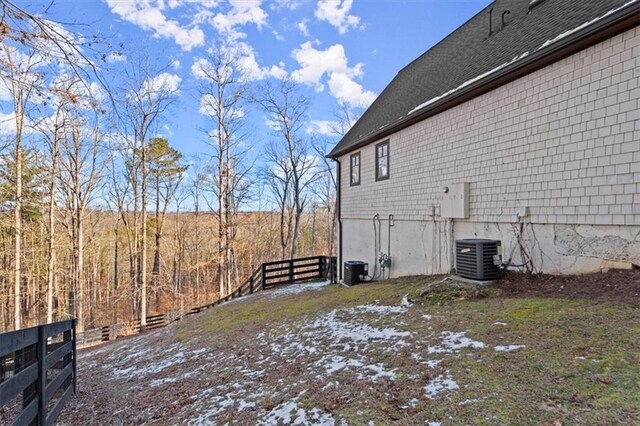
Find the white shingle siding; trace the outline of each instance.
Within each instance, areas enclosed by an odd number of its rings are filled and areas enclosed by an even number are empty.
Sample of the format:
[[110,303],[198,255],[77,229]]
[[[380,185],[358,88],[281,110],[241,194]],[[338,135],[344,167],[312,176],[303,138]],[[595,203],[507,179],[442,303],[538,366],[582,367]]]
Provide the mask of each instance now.
[[[390,180],[375,182],[374,143],[361,150],[361,186],[350,187],[347,178],[342,181],[342,217],[368,218],[377,213],[392,213],[407,219],[422,219],[428,206],[439,205],[439,190],[449,182],[471,182],[470,221],[511,221],[519,206],[530,206],[531,222],[591,224],[606,222],[640,226],[640,217],[632,206],[640,201],[640,29],[636,28],[560,61],[554,64],[394,134],[390,138]],[[342,156],[343,176],[349,177],[348,156]]]
[[[520,206],[529,206],[529,222],[533,224],[608,225],[640,226],[640,27],[632,29],[492,91],[400,131],[390,136],[390,179],[375,182],[374,142],[361,149],[361,185],[349,187],[349,155],[342,156],[341,214],[348,234],[349,219],[369,219],[378,212],[383,218],[394,213],[396,220],[431,220],[431,206],[439,206],[440,189],[449,183],[470,182],[470,217],[465,222],[476,227],[483,223],[513,223]],[[361,250],[347,242],[345,251],[356,254]]]

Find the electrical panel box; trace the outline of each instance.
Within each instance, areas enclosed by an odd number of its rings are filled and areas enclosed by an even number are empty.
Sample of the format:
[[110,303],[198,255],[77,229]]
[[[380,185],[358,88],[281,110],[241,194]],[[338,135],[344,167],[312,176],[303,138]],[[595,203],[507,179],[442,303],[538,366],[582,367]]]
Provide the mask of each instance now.
[[464,219],[469,217],[469,183],[459,183],[448,185],[444,187],[441,199],[440,214],[442,218]]

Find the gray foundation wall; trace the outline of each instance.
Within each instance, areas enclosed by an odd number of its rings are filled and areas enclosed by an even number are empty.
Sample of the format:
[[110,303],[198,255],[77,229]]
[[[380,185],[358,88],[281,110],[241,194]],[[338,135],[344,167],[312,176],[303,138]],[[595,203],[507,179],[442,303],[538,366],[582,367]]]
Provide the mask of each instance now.
[[[520,223],[482,223],[454,220],[453,225],[453,239],[476,238],[496,239],[502,241],[502,252],[505,260],[511,258],[513,265],[523,264],[526,259],[522,259],[520,244],[524,253],[532,259],[535,272],[559,274],[573,274],[597,272],[607,269],[640,265],[640,227],[557,224],[538,224],[525,222],[521,228]],[[450,223],[438,218],[431,220],[399,220],[394,218],[394,227],[388,228],[388,218],[381,219],[380,236],[382,251],[386,253],[388,248],[388,237],[390,228],[392,267],[384,276],[395,277],[413,275],[447,274],[452,261]],[[367,262],[372,275],[376,258],[373,219],[343,219],[343,260],[361,260]]]

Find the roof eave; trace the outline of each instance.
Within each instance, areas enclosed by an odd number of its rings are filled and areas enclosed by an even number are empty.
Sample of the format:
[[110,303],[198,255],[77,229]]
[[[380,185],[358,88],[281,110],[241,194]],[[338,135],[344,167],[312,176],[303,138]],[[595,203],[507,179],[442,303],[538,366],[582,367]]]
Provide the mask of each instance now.
[[326,156],[329,158],[335,158],[349,153],[371,143],[389,136],[403,129],[456,106],[542,68],[618,34],[639,25],[640,13],[640,2],[635,2],[600,20],[507,66],[437,101],[414,114],[408,115],[378,131],[366,136],[355,144],[343,149],[337,149],[339,144]]

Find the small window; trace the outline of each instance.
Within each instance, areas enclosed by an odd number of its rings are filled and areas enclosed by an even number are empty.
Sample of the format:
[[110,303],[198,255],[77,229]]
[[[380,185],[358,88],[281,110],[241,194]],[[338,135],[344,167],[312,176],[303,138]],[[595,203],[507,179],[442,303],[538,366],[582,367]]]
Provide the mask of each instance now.
[[387,140],[376,145],[376,157],[375,161],[376,167],[376,181],[380,180],[389,179],[389,141]]
[[351,186],[360,185],[360,153],[356,153],[351,155],[350,160],[350,180]]

